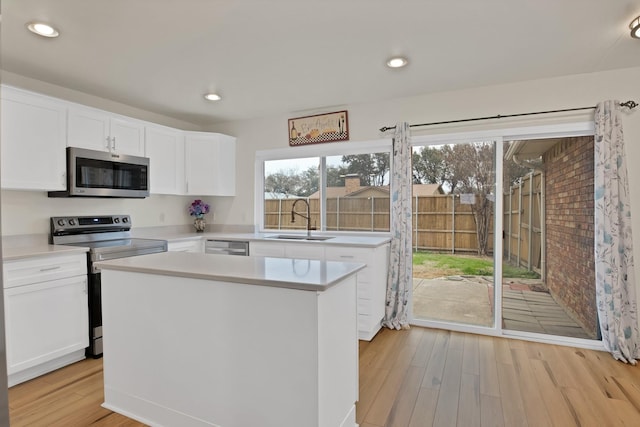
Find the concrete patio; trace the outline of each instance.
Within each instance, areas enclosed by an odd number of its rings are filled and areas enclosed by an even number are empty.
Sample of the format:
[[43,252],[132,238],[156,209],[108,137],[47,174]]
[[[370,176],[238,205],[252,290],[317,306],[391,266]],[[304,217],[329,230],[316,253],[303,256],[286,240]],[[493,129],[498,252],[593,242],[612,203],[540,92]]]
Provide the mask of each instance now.
[[[413,278],[413,314],[415,319],[426,319],[481,326],[493,327],[493,285],[491,277],[479,276],[448,276],[430,279]],[[581,328],[553,298],[549,293],[542,291],[539,280],[514,279],[503,279],[503,325],[505,329],[581,338],[594,338]]]

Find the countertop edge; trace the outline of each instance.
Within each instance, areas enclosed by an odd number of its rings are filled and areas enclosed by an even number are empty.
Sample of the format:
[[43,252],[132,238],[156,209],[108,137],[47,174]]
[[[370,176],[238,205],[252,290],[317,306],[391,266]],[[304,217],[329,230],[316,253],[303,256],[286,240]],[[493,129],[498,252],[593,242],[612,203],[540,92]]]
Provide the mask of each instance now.
[[2,252],[2,262],[12,261],[31,258],[46,257],[69,254],[84,254],[89,251],[89,248],[83,247],[60,245],[35,245],[37,246],[17,247],[3,247]]
[[[156,234],[150,233],[134,233],[133,237],[149,238],[166,240],[169,242],[175,242],[193,240],[218,240],[239,241],[260,242],[314,245],[339,246],[346,246],[372,248],[376,248],[390,242],[392,236],[348,236],[324,234],[314,234],[319,236],[328,235],[334,239],[320,240],[274,239],[268,236],[273,236],[281,233],[276,232],[260,233],[239,233],[217,232],[189,233]],[[295,234],[293,233],[284,233],[285,234]]]
[[[346,278],[365,268],[367,264],[335,261],[323,261],[313,260],[320,263],[343,264],[347,264],[350,266],[349,270],[340,274],[340,276],[321,284],[317,284],[269,279],[246,276],[241,273],[227,274],[222,274],[215,272],[195,272],[164,265],[162,266],[150,266],[125,264],[120,260],[113,260],[109,261],[101,261],[94,264],[102,270],[112,270],[146,274],[197,279],[212,281],[227,282],[260,286],[264,286],[284,288],[297,290],[321,292],[330,288]],[[135,258],[153,257],[153,254]],[[218,256],[225,257],[225,255],[203,255],[206,256]],[[250,257],[253,258],[273,258],[271,257]],[[188,254],[192,256],[197,254]]]

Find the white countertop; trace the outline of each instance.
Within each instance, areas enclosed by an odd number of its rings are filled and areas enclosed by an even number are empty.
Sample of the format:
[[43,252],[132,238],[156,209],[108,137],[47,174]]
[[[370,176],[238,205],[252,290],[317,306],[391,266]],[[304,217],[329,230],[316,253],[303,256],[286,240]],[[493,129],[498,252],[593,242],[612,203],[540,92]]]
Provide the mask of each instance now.
[[[255,241],[290,243],[308,245],[342,245],[362,247],[377,247],[387,243],[392,239],[388,236],[335,235],[332,239],[320,241],[313,240],[275,239],[269,237],[281,234],[289,235],[300,234],[289,231],[262,233],[212,232],[197,233],[194,231],[190,232],[174,231],[165,231],[154,228],[150,230],[142,228],[132,230],[132,237],[166,240],[175,242],[182,241],[208,239],[256,242]],[[41,238],[22,241],[18,239],[19,244],[8,243],[4,238],[2,253],[2,259],[5,261],[33,257],[46,256],[67,253],[85,253],[89,249],[81,247],[46,244],[47,236]],[[312,231],[313,236],[331,235]]]
[[366,264],[311,260],[263,257],[245,257],[195,253],[172,252],[154,254],[99,262],[95,264],[103,270],[115,270],[218,281],[278,287],[310,291],[324,291],[348,276],[364,268]]
[[68,246],[61,245],[41,244],[43,245],[38,245],[19,247],[3,246],[2,253],[2,257],[3,261],[7,261],[33,257],[47,256],[65,254],[72,254],[76,253],[81,254],[86,253],[89,249],[84,247]]
[[272,236],[283,235],[305,234],[288,231],[261,233],[241,233],[219,232],[206,232],[200,233],[192,232],[188,233],[176,232],[168,233],[157,231],[148,232],[142,229],[132,231],[134,237],[144,238],[161,239],[171,241],[207,239],[222,240],[245,241],[259,241],[316,245],[320,244],[325,245],[343,245],[365,247],[377,247],[390,242],[391,236],[369,236],[347,235],[334,235],[315,232],[312,232],[312,236],[332,236],[332,238],[327,240],[307,240],[285,239],[276,239]]

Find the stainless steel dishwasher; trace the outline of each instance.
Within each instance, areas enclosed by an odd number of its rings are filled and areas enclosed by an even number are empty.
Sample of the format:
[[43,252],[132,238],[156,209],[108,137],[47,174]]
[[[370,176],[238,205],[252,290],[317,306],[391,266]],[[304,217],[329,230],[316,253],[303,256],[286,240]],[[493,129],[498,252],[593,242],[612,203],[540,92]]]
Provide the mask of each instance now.
[[210,254],[224,254],[228,255],[249,256],[249,241],[218,240],[207,240],[205,244],[205,253]]

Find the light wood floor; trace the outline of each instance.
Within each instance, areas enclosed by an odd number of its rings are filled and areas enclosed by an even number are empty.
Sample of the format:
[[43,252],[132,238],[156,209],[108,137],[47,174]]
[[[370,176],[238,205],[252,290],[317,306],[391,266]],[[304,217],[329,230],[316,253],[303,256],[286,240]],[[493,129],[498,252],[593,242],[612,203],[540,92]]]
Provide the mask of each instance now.
[[[426,426],[562,426],[640,426],[640,367],[629,366],[613,360],[607,353],[415,327],[407,331],[382,330],[371,343],[360,341],[360,400],[357,406],[357,419],[361,427]],[[102,359],[83,361],[10,389],[9,400],[12,427],[25,426],[116,426],[137,427],[143,425],[102,408]]]

